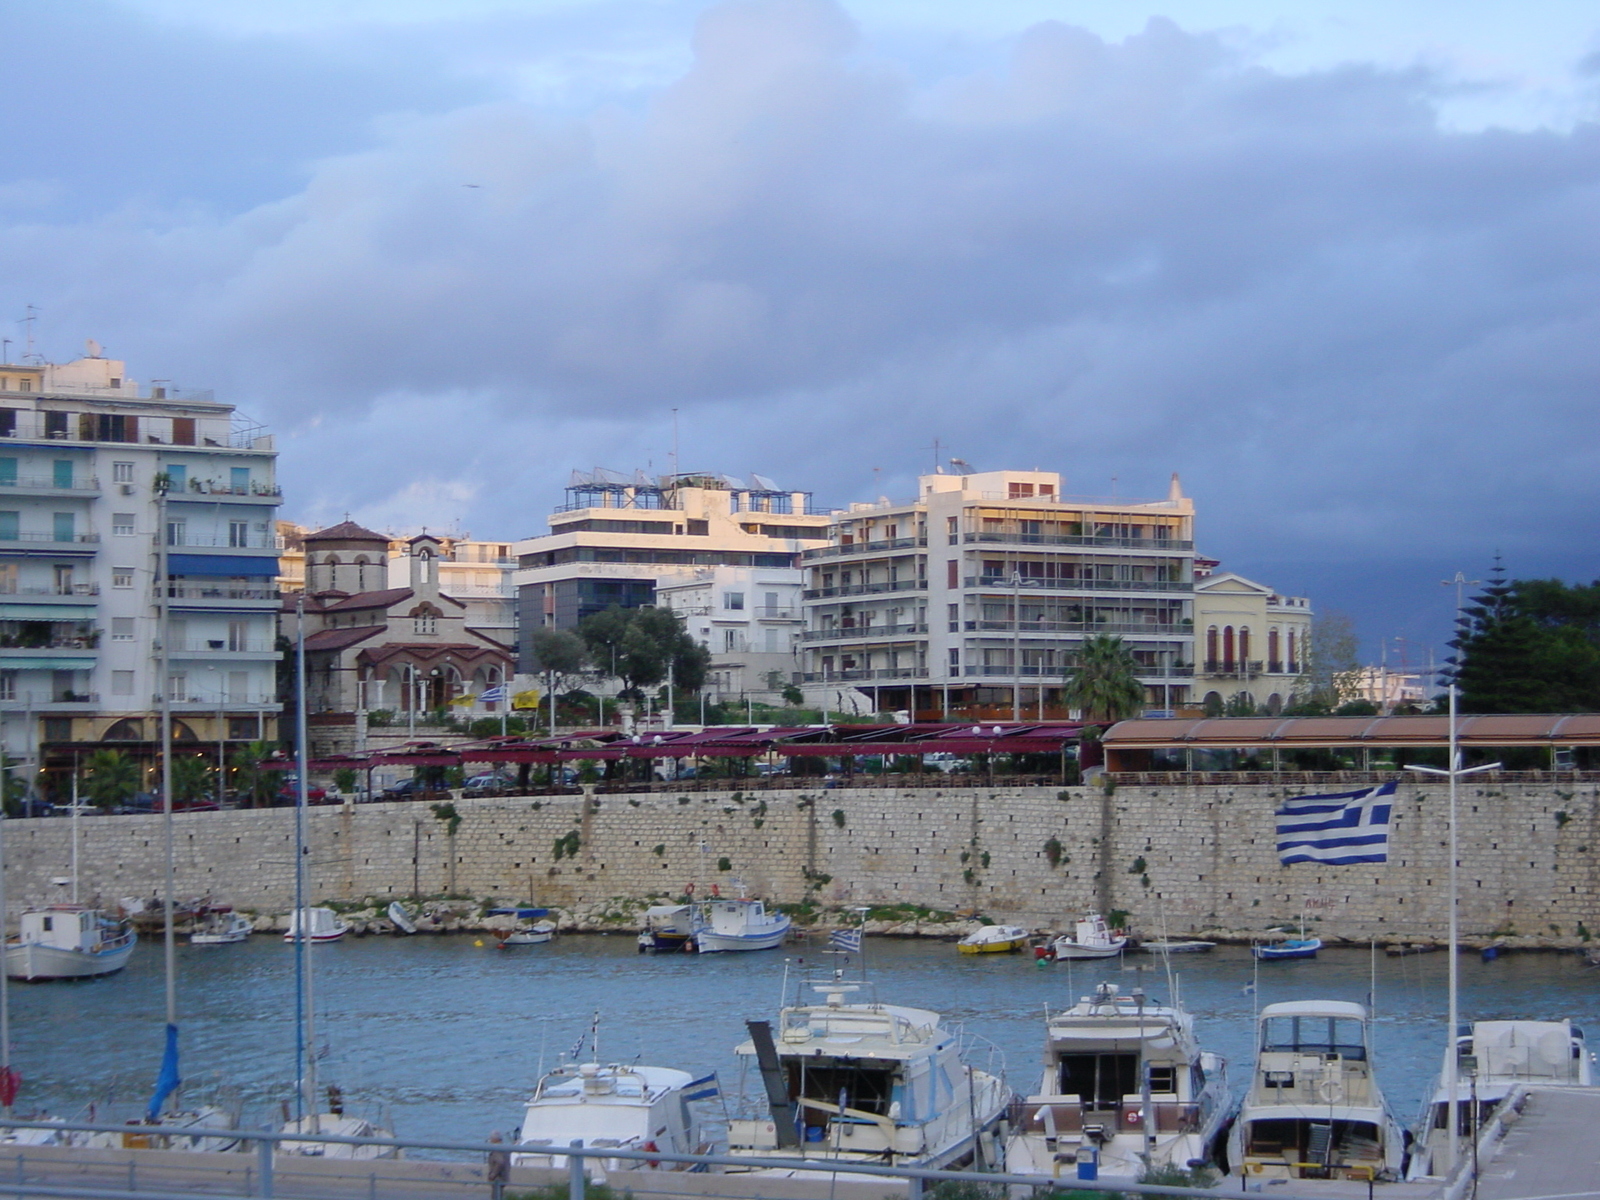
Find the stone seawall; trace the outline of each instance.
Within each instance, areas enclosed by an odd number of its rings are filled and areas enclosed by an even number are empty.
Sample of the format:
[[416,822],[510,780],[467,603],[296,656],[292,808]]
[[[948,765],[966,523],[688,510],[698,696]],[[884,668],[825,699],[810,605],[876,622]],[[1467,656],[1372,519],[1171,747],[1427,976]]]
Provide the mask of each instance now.
[[[569,910],[631,909],[633,902],[742,881],[756,894],[784,903],[904,905],[1060,928],[1085,909],[1124,910],[1144,933],[1250,932],[1309,916],[1322,936],[1395,940],[1437,938],[1447,919],[1446,792],[1442,785],[1403,785],[1397,797],[1389,864],[1378,866],[1277,865],[1271,810],[1288,792],[1274,787],[1094,788],[867,789],[509,798],[456,801],[462,820],[453,838],[427,805],[411,803],[318,807],[309,814],[312,892],[319,900],[440,894],[528,898]],[[1479,784],[1460,791],[1462,930],[1468,937],[1513,934],[1576,945],[1600,929],[1600,787]],[[176,855],[179,895],[205,895],[249,909],[284,911],[292,904],[293,810],[177,814]],[[80,851],[84,895],[110,901],[156,893],[164,872],[161,816],[83,818]],[[69,820],[6,821],[7,892],[12,906],[64,897],[52,880],[70,873]]]

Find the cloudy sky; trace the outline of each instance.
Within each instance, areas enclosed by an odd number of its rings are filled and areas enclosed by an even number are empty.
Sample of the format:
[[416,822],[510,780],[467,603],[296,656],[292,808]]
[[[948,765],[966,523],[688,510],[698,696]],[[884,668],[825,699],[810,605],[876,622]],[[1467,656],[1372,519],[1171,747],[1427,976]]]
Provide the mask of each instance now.
[[279,432],[287,516],[517,537],[539,532],[572,467],[667,469],[676,409],[683,467],[763,474],[831,503],[909,494],[939,445],[979,467],[1059,468],[1076,495],[1160,496],[1174,470],[1199,504],[1202,548],[1231,568],[1355,616],[1373,658],[1386,637],[1422,645],[1448,625],[1447,575],[1481,577],[1497,551],[1515,574],[1597,577],[1597,262],[1600,250],[1600,14],[1575,2],[1181,0],[1146,8],[1126,0],[230,0],[81,0],[7,8],[8,110],[0,172],[0,323],[15,355],[26,304],[38,306],[38,350],[60,362],[94,336],[137,377],[212,388]]

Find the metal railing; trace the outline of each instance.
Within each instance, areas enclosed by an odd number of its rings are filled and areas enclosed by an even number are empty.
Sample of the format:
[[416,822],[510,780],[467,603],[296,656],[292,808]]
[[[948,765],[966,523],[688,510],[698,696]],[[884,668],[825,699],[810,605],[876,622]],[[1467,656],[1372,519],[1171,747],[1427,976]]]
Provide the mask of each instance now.
[[100,541],[100,535],[93,533],[76,533],[63,536],[55,532],[35,531],[12,531],[8,534],[0,534],[0,541],[11,541],[37,543],[50,543],[60,545],[83,544],[94,544]]
[[885,539],[873,541],[831,545],[803,551],[802,557],[806,560],[811,560],[867,554],[873,554],[925,547],[927,543],[926,536]]
[[[964,667],[962,673],[967,676],[994,676],[1007,677],[1020,676],[1025,678],[1045,676],[1060,679],[1067,669],[1066,664],[1048,665],[1023,665],[1020,670],[1011,666],[983,664]],[[1136,676],[1141,679],[1182,678],[1192,677],[1194,672],[1193,666],[1171,666],[1163,667],[1140,665],[1136,669]]]
[[1235,678],[1254,678],[1261,675],[1264,663],[1260,660],[1207,659],[1204,663],[1203,673],[1208,676]]
[[205,536],[200,534],[192,534],[185,531],[181,535],[170,531],[167,542],[169,546],[179,548],[255,549],[281,549],[280,539],[270,535],[251,533],[241,539],[228,535]]
[[802,619],[800,610],[792,606],[757,606],[752,610],[756,619],[761,620],[775,620],[792,621]]
[[252,482],[244,487],[214,481],[190,479],[185,487],[173,489],[168,496],[169,501],[211,496],[276,498],[282,495],[281,485]]
[[876,640],[926,634],[928,626],[923,623],[906,624],[862,625],[850,627],[835,627],[802,631],[801,641]]
[[[1049,579],[1030,577],[1024,578],[1020,586],[1023,590],[1086,591],[1170,591],[1193,592],[1193,582],[1166,580],[1146,581],[1090,579]],[[963,585],[967,588],[979,588],[1010,592],[1015,588],[1009,575],[965,577]]]
[[1134,634],[1160,638],[1189,637],[1193,636],[1193,626],[1174,623],[1102,622],[1030,620],[1025,618],[1018,628],[1015,622],[1008,620],[966,620],[963,627],[968,631],[988,631],[1009,632],[1014,629],[1022,633]]
[[907,591],[919,591],[928,589],[926,580],[890,581],[808,589],[801,594],[804,599],[817,599],[840,596],[879,594]]
[[169,653],[182,654],[224,654],[273,652],[276,648],[273,642],[256,639],[249,639],[242,641],[231,639],[191,639],[173,643],[169,648]]
[[14,487],[23,489],[90,492],[100,490],[99,478],[92,476],[75,476],[63,481],[54,476],[31,476],[0,477],[0,488]]
[[276,588],[229,587],[225,586],[169,585],[167,592],[169,598],[189,600],[247,600],[278,601],[281,595]]
[[910,668],[885,668],[867,669],[863,668],[801,674],[802,682],[813,683],[852,682],[891,679],[914,679],[927,677],[926,669]]
[[964,539],[967,543],[1042,545],[1119,548],[1186,552],[1194,550],[1194,543],[1189,540],[1097,535],[1055,535],[985,530],[964,532]]
[[100,585],[96,583],[75,583],[67,585],[20,586],[0,587],[0,596],[18,595],[31,596],[52,596],[64,598],[78,596],[96,596],[100,594]]

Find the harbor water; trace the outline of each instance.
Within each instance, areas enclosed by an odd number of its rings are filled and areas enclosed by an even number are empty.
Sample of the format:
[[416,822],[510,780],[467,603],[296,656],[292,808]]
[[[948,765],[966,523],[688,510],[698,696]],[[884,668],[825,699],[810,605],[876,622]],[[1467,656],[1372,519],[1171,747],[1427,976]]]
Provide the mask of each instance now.
[[[499,950],[492,939],[466,936],[371,937],[314,947],[316,1027],[320,1082],[341,1087],[348,1111],[388,1123],[401,1138],[479,1140],[517,1130],[524,1100],[541,1070],[572,1050],[598,1013],[599,1058],[719,1073],[726,1092],[737,1091],[741,1071],[731,1049],[744,1038],[746,1018],[775,1018],[786,976],[837,963],[821,946],[742,954],[639,956],[632,935],[565,935],[546,945]],[[1393,958],[1361,948],[1326,949],[1317,960],[1255,964],[1243,947],[1221,947],[1209,954],[1172,956],[1171,972],[1205,1048],[1225,1056],[1236,1093],[1249,1077],[1252,1015],[1261,1005],[1294,998],[1367,1001],[1375,965],[1375,1060],[1380,1081],[1399,1119],[1409,1125],[1438,1071],[1445,1038],[1446,954]],[[69,984],[11,985],[13,1063],[24,1078],[17,1112],[120,1120],[138,1114],[157,1075],[162,1048],[163,984],[160,941],[141,944],[126,972]],[[1009,1085],[1024,1093],[1037,1087],[1045,1010],[1064,1008],[1105,980],[1165,1002],[1173,991],[1162,959],[1143,953],[1105,962],[1038,964],[1021,955],[961,956],[946,942],[867,938],[866,970],[878,1000],[935,1009],[974,1036],[976,1066],[1004,1061]],[[182,1066],[191,1101],[219,1084],[238,1099],[247,1125],[274,1123],[293,1096],[295,1072],[294,950],[275,935],[257,935],[244,945],[179,948]],[[1600,974],[1572,955],[1511,954],[1487,963],[1465,953],[1461,959],[1461,1019],[1567,1017],[1591,1032],[1600,1029]]]

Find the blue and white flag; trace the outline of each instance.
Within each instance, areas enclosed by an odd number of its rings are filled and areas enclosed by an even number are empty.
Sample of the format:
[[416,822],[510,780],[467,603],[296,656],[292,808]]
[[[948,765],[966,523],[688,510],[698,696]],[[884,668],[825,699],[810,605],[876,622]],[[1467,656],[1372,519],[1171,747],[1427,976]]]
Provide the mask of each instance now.
[[831,948],[852,952],[860,952],[862,943],[862,932],[858,929],[836,929],[830,933],[829,944]]
[[483,703],[502,702],[508,698],[508,691],[505,685],[499,685],[489,689],[479,695],[478,700]]
[[715,1098],[721,1094],[717,1076],[715,1072],[692,1081],[685,1086],[685,1099],[691,1101]]
[[1390,820],[1397,783],[1391,781],[1376,788],[1350,793],[1306,796],[1289,799],[1277,812],[1277,848],[1282,865],[1305,862],[1334,865],[1386,862]]

